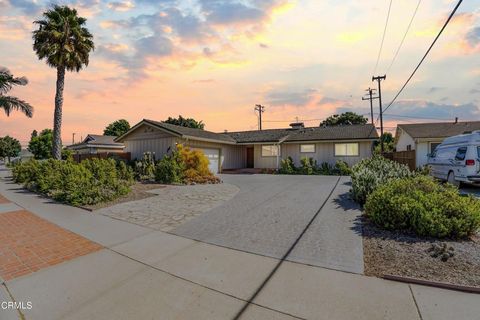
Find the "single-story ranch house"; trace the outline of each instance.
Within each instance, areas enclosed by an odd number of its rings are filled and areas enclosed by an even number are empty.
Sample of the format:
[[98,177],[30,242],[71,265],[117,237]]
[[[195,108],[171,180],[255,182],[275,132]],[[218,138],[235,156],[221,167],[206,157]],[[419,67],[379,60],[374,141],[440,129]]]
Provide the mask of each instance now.
[[73,151],[77,154],[96,154],[105,152],[112,153],[120,153],[124,151],[124,145],[113,140],[117,137],[111,136],[98,135],[92,134],[88,134],[84,140],[79,143],[70,145],[65,147],[65,148]]
[[350,166],[365,158],[372,157],[373,142],[378,139],[378,135],[374,127],[370,124],[326,127],[304,127],[302,122],[291,124],[291,128],[285,129],[275,129],[235,132],[214,133],[209,131],[178,126],[156,121],[144,119],[114,141],[125,144],[125,152],[131,152],[131,159],[140,159],[145,152],[154,152],[157,159],[170,152],[179,144],[202,150],[209,159],[211,172],[217,173],[227,169],[254,168],[274,169],[279,168],[281,159],[291,157],[298,166],[302,157],[309,157],[315,159],[318,163],[327,162],[333,165],[338,160],[345,160]]
[[443,140],[448,137],[471,132],[475,130],[480,130],[480,121],[464,122],[456,122],[430,123],[398,124],[397,127],[395,137],[396,147],[396,151],[402,151],[415,150],[416,167],[420,167],[427,164],[428,157]]

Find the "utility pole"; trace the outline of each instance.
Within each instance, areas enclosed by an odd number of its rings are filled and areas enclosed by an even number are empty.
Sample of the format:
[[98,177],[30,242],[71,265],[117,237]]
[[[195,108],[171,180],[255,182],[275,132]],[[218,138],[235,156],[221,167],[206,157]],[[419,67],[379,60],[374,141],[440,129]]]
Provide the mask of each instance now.
[[75,134],[77,133],[72,133],[72,144],[75,144]]
[[257,111],[258,111],[259,115],[259,130],[262,130],[262,113],[264,112],[265,108],[265,107],[259,104],[256,104],[254,110]]
[[378,97],[373,97],[373,91],[376,91],[376,89],[373,89],[369,88],[365,90],[368,92],[369,97],[362,97],[362,100],[370,100],[371,117],[371,121],[372,125],[374,125],[373,112],[373,99],[378,99]]
[[384,152],[384,148],[383,133],[384,135],[383,128],[383,111],[382,107],[381,90],[381,80],[385,80],[386,79],[386,75],[382,76],[376,76],[378,77],[372,76],[372,82],[375,81],[377,81],[378,85],[378,95],[379,103],[380,117],[380,121],[381,137],[380,135],[381,150],[382,154]]

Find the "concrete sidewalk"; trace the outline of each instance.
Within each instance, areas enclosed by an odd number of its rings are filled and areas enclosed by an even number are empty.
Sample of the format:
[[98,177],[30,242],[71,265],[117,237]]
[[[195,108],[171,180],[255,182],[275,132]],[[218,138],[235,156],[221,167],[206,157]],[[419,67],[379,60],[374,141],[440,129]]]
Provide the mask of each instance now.
[[[277,263],[277,259],[226,248],[148,229],[102,216],[93,215],[83,210],[53,203],[48,200],[19,190],[18,186],[0,181],[0,193],[20,206],[64,228],[103,245],[103,249],[4,283],[16,302],[32,301],[33,309],[20,311],[26,319],[232,319],[261,284]],[[346,272],[334,271],[286,261],[279,269],[243,315],[241,319],[446,319],[476,319],[480,313],[479,296],[451,291],[403,284]],[[0,310],[0,319],[20,319],[18,314],[7,310]],[[10,300],[4,286],[0,287],[0,300]]]

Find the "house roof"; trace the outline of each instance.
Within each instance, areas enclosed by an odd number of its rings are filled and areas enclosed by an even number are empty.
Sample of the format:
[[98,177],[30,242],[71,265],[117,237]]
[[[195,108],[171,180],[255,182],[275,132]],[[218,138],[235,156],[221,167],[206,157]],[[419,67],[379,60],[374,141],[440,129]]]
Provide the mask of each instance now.
[[480,130],[480,121],[473,121],[469,122],[459,122],[455,123],[453,122],[431,123],[400,124],[396,126],[400,128],[413,138],[443,138],[477,130]]
[[228,136],[221,134],[201,129],[192,128],[174,125],[162,122],[146,119],[142,120],[145,122],[164,129],[170,132],[174,133],[183,137],[184,138],[199,138],[203,139],[229,143],[235,143],[234,139]]
[[223,135],[229,136],[234,139],[238,143],[244,143],[267,142],[277,142],[282,139],[286,137],[294,131],[293,129],[269,129],[265,130],[255,130],[251,131],[231,132],[223,133]]
[[363,125],[350,125],[338,126],[316,127],[311,127],[293,131],[285,141],[288,142],[299,141],[344,140],[371,139],[378,139],[378,134],[373,125],[369,124]]
[[138,128],[141,124],[147,124],[161,129],[179,137],[195,140],[195,139],[223,143],[234,144],[239,143],[243,144],[252,143],[267,143],[311,141],[334,140],[347,140],[374,139],[379,138],[374,126],[370,124],[327,127],[314,127],[295,129],[291,128],[283,129],[271,129],[233,132],[217,133],[200,129],[190,128],[147,119],[144,119],[133,127],[125,134],[115,139],[115,141],[123,141],[125,137]]
[[79,148],[92,146],[98,146],[110,148],[122,148],[124,147],[123,143],[115,142],[116,137],[114,136],[109,136],[92,134],[88,134],[86,138],[81,142],[76,144],[73,144],[66,147],[68,148],[77,149]]
[[286,142],[309,141],[338,140],[377,139],[378,135],[373,125],[369,124],[363,125],[351,125],[341,126],[319,127],[310,127],[298,129],[274,129],[236,132],[224,133],[225,135],[229,135],[239,143],[272,142],[278,142],[282,141]]

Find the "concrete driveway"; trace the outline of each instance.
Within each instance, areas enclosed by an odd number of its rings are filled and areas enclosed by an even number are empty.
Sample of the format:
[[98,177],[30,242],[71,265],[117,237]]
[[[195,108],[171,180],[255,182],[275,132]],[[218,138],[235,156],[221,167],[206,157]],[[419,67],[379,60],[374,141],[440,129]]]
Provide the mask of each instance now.
[[363,249],[361,231],[356,224],[361,212],[354,202],[349,199],[350,179],[346,177],[321,176],[265,175],[222,175],[222,180],[226,183],[236,185],[240,190],[236,196],[208,212],[181,225],[170,233],[208,243],[274,258],[281,258],[289,249],[315,214],[324,205],[311,225],[286,260],[357,273],[363,273]]

